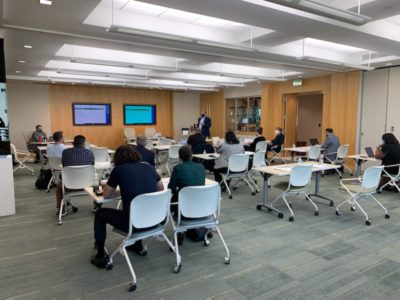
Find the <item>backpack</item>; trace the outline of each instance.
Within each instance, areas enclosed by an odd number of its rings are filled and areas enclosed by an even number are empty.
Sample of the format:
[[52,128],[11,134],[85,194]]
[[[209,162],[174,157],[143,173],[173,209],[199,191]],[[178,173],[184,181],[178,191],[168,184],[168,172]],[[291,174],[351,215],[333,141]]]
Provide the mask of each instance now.
[[42,169],[41,168],[40,173],[35,183],[35,186],[39,189],[47,189],[47,187],[52,177],[52,173],[51,169]]

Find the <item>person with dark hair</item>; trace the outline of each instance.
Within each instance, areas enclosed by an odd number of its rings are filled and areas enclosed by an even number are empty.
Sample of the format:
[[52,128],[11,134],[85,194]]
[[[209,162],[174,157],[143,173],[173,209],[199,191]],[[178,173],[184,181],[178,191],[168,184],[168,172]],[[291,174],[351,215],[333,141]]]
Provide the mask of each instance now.
[[192,153],[195,150],[198,145],[202,145],[206,144],[206,137],[201,134],[201,130],[199,128],[195,128],[195,133],[189,136],[187,142],[187,144],[191,146]]
[[29,141],[34,142],[40,142],[38,143],[45,142],[47,138],[47,137],[46,133],[43,130],[43,129],[42,125],[36,125],[35,127],[35,131],[32,133],[31,140]]
[[[74,137],[73,148],[68,148],[63,150],[61,158],[62,163],[63,167],[72,166],[90,165],[94,165],[95,161],[94,157],[93,152],[85,148],[86,139],[83,135],[78,135]],[[62,192],[62,183],[60,180],[56,185],[56,195],[58,215],[63,195]]]
[[[386,133],[382,135],[382,144],[377,147],[375,153],[375,158],[382,160],[382,166],[389,166],[393,165],[400,164],[400,146],[399,142],[393,133]],[[398,174],[399,168],[397,167],[385,167],[384,170],[390,174]],[[379,187],[385,184],[389,179],[388,177],[382,177]],[[388,187],[389,190],[398,191],[397,189],[392,187]]]
[[199,128],[201,130],[201,134],[205,137],[210,137],[211,119],[211,118],[206,115],[206,112],[202,112],[200,117],[198,119],[197,128]]
[[155,166],[155,153],[152,151],[146,148],[147,141],[147,137],[144,135],[142,135],[138,136],[136,141],[137,145],[134,149],[140,153],[142,157],[142,161],[145,162],[149,163],[150,165]]
[[[234,132],[229,130],[225,134],[225,142],[217,149],[217,153],[222,154],[215,160],[214,174],[215,180],[220,183],[222,182],[222,174],[227,173],[229,157],[235,154],[243,154],[245,151],[243,145],[241,145]],[[226,187],[222,185],[221,190],[225,191]]]
[[[130,203],[136,196],[147,193],[162,191],[164,187],[160,177],[157,173],[154,167],[145,162],[141,162],[142,158],[140,153],[128,145],[122,145],[117,148],[114,157],[114,167],[107,182],[103,187],[103,196],[106,198],[114,197],[120,194],[122,201],[122,210],[107,208],[101,208],[96,211],[94,222],[94,230],[95,246],[97,253],[90,258],[90,262],[99,268],[105,268],[109,258],[105,251],[106,229],[106,225],[109,224],[121,231],[125,232],[129,232]],[[132,250],[139,255],[145,255],[146,251],[143,246],[141,241],[137,241],[133,246],[126,248]],[[119,192],[116,191],[119,186]]]
[[260,127],[256,129],[256,137],[253,141],[253,142],[248,145],[245,145],[244,147],[246,151],[250,151],[255,152],[256,146],[258,142],[262,141],[266,141],[265,137],[261,134],[263,134],[263,129],[264,128]]
[[282,132],[282,128],[278,127],[276,127],[275,132],[275,138],[269,142],[267,147],[267,151],[272,151],[272,149],[276,152],[280,152],[284,143],[285,137],[283,133]]
[[[340,145],[340,141],[338,137],[333,133],[333,129],[331,128],[326,128],[326,137],[325,141],[323,145],[321,145],[321,149],[325,150],[325,157],[329,159],[331,161],[336,161],[337,151]],[[332,172],[334,172],[333,169]]]
[[61,131],[57,131],[53,133],[54,144],[48,144],[46,153],[48,157],[61,157],[62,155],[62,153],[66,147],[65,148],[64,141],[63,132]]

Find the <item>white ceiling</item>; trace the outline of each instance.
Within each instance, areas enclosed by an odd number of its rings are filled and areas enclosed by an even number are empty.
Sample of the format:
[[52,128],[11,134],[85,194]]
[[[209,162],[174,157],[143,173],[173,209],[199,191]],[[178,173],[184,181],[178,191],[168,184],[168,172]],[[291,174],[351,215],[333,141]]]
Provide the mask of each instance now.
[[[278,81],[302,77],[316,76],[370,66],[381,67],[400,64],[400,0],[361,0],[360,12],[373,20],[361,27],[285,7],[262,0],[144,0],[140,1],[126,0],[53,0],[53,6],[40,5],[38,0],[0,0],[3,8],[2,25],[4,29],[7,78],[19,80],[41,81],[179,89],[188,90],[215,90],[225,86],[243,86],[251,82]],[[327,4],[358,12],[358,0],[320,0]],[[26,49],[23,45],[32,45],[32,49]]]

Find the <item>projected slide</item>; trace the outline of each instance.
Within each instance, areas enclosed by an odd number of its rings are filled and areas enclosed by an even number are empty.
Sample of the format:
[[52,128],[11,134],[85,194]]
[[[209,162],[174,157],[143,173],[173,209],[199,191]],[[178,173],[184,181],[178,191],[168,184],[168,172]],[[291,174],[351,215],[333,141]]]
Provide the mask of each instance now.
[[124,124],[127,125],[149,125],[156,124],[156,106],[154,105],[124,105]]
[[74,125],[111,125],[111,104],[73,104]]

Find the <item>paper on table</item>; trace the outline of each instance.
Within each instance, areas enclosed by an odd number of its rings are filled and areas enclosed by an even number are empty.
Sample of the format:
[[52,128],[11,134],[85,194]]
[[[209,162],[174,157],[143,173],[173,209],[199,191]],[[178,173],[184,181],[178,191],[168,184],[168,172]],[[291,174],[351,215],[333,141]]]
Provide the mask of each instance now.
[[290,172],[292,168],[291,166],[283,166],[279,167],[275,167],[276,170],[284,171],[286,172]]

